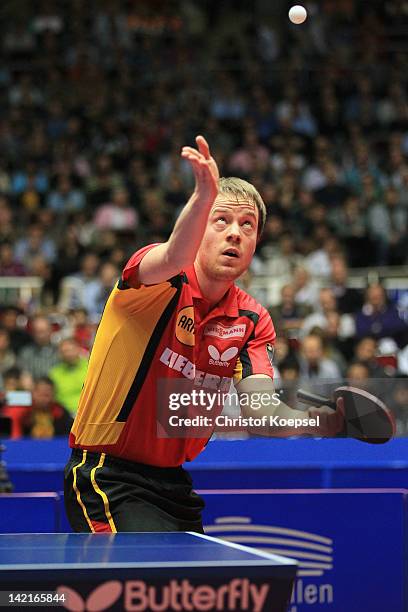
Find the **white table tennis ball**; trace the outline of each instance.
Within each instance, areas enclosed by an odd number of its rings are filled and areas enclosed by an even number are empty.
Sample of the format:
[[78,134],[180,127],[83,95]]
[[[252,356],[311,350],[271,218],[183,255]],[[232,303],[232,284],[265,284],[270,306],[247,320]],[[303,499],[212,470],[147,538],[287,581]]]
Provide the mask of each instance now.
[[296,5],[291,7],[289,11],[289,18],[292,23],[297,24],[301,24],[306,20],[307,16],[307,12],[305,8],[300,5]]

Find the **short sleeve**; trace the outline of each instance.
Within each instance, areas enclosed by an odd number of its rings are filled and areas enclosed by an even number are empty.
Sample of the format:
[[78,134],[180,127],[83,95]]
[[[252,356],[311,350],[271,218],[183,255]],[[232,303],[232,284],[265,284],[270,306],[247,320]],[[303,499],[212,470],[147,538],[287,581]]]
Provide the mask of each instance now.
[[161,243],[155,243],[146,246],[140,249],[133,254],[127,263],[125,267],[122,272],[122,281],[132,287],[136,288],[140,287],[137,277],[137,273],[138,267],[144,256],[153,248],[159,245]]
[[234,383],[236,384],[246,377],[257,374],[263,374],[268,376],[273,379],[274,373],[272,362],[274,353],[274,345],[276,334],[272,320],[268,312],[262,308],[259,318],[251,335],[241,350],[236,365],[234,372]]

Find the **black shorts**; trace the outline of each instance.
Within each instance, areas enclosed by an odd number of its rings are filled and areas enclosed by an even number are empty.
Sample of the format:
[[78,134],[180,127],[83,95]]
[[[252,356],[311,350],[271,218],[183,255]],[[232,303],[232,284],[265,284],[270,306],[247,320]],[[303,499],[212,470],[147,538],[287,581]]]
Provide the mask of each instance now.
[[66,512],[72,529],[77,532],[104,532],[181,531],[191,531],[203,533],[201,513],[204,506],[204,500],[192,490],[192,481],[190,475],[181,467],[165,468],[140,464],[103,454],[74,449],[65,470],[64,495]]

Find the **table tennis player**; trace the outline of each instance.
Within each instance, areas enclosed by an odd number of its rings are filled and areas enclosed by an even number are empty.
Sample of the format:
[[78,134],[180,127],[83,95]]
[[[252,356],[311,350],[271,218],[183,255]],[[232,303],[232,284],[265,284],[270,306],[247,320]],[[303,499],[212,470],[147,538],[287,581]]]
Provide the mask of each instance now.
[[[132,256],[107,301],[90,357],[87,375],[70,437],[72,455],[65,469],[65,504],[71,527],[78,532],[156,531],[203,531],[201,513],[204,502],[193,490],[190,476],[181,464],[193,460],[203,449],[209,438],[180,437],[172,438],[157,436],[156,390],[158,380],[192,378],[201,386],[223,384],[234,378],[238,392],[253,391],[257,378],[264,389],[273,390],[273,372],[271,354],[275,336],[274,326],[267,310],[233,283],[250,265],[265,222],[266,208],[257,190],[248,182],[234,178],[221,178],[205,138],[197,136],[197,148],[183,147],[181,155],[190,163],[195,179],[195,189],[181,213],[167,242],[145,246]],[[341,430],[343,422],[340,407],[334,411],[324,407],[308,411],[321,416],[318,436],[332,436]],[[270,407],[270,414],[293,417],[306,415],[281,403]],[[301,435],[303,431],[288,428],[283,435]]]

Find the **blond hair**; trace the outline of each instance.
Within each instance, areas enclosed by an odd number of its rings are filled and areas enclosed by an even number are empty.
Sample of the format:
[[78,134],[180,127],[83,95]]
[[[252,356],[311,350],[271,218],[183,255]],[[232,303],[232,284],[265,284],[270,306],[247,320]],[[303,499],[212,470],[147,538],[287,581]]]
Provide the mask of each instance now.
[[235,177],[221,177],[219,180],[219,193],[235,197],[237,199],[244,199],[255,204],[259,212],[258,227],[258,240],[262,234],[265,225],[266,217],[266,208],[261,196],[255,187],[250,183],[242,179]]

